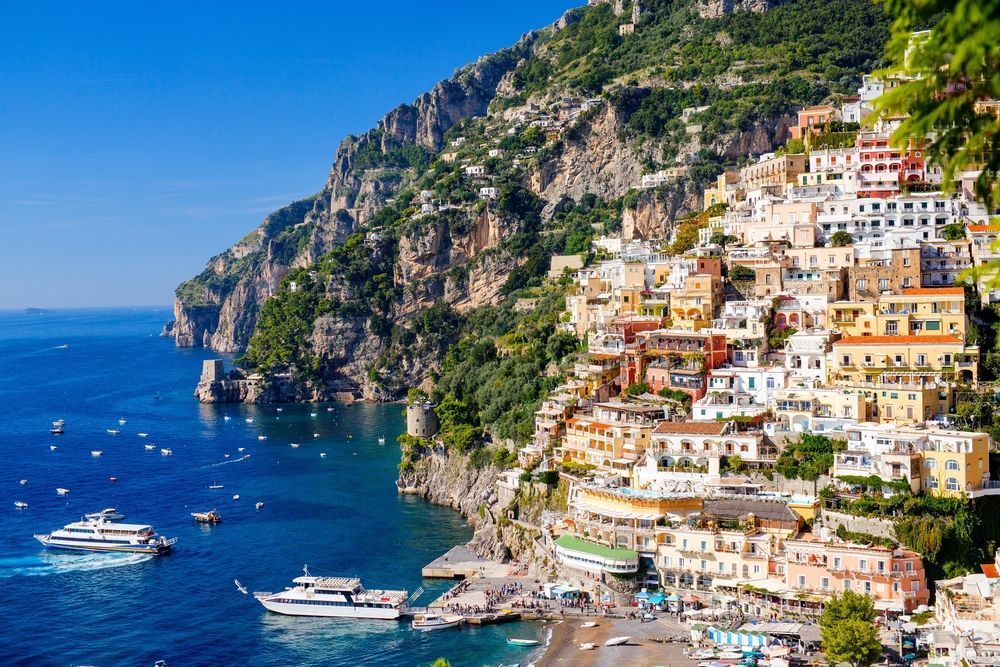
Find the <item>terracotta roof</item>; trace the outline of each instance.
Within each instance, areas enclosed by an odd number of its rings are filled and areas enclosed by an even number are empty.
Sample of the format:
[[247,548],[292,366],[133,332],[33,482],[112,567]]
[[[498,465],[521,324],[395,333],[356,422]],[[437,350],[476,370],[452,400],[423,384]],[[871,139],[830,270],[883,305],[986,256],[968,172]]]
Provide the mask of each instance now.
[[970,231],[975,232],[979,232],[1000,231],[1000,225],[968,225],[967,228]]
[[660,422],[652,433],[672,434],[713,435],[722,435],[727,427],[727,423],[715,422]]
[[904,288],[901,293],[906,296],[932,296],[955,295],[964,295],[964,288],[960,287],[938,287],[936,288]]
[[927,345],[954,344],[963,344],[961,340],[953,336],[945,335],[906,335],[904,336],[853,336],[845,337],[833,343],[833,347],[849,345],[892,345],[896,346],[920,344]]
[[991,579],[996,578],[1000,578],[1000,573],[998,573],[998,569],[995,564],[992,563],[988,564],[982,564],[981,566],[983,573],[986,577]]

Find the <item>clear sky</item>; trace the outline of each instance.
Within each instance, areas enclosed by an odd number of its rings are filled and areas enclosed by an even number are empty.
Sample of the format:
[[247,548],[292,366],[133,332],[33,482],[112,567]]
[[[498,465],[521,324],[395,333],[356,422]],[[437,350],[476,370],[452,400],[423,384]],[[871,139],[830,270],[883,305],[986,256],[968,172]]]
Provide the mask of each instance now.
[[339,2],[243,2],[6,2],[0,27],[0,308],[168,304],[177,283],[201,271],[206,261],[254,228],[268,211],[321,189],[339,141],[347,134],[364,132],[394,105],[410,101],[459,66],[512,43],[530,29],[542,27],[584,0],[522,0]]

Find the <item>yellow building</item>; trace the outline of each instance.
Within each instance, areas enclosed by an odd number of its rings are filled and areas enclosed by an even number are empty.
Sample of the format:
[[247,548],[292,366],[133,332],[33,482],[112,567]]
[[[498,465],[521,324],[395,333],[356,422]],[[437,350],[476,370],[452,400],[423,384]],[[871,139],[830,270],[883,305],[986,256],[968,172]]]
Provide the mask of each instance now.
[[569,501],[569,517],[565,521],[566,527],[578,535],[612,547],[632,549],[645,552],[652,550],[667,537],[665,523],[682,522],[701,511],[703,500],[691,494],[660,495],[637,492],[627,489],[617,490],[582,486],[578,488]]
[[965,339],[967,324],[963,287],[945,287],[940,288],[917,288],[905,289],[899,294],[881,294],[875,303],[863,301],[836,301],[828,306],[829,318],[833,326],[847,336],[937,336],[945,334]]
[[622,315],[630,313],[639,313],[642,309],[642,288],[629,287],[616,290],[614,297],[614,301],[616,302],[618,315]]
[[849,386],[861,382],[874,382],[893,383],[952,380],[976,384],[978,377],[979,347],[965,345],[963,341],[953,335],[893,335],[849,336],[833,343],[833,362],[831,368],[831,379],[839,386]]
[[708,274],[692,274],[687,277],[684,289],[671,295],[670,308],[672,327],[686,330],[697,331],[704,327],[711,326],[711,321],[713,317],[716,304],[721,303],[722,293],[722,280],[719,276]]
[[873,335],[876,319],[877,304],[873,302],[855,301],[835,301],[828,304],[828,316],[831,327],[839,331],[845,336],[858,336]]
[[954,388],[950,382],[927,381],[895,383],[881,382],[861,382],[845,388],[849,391],[864,396],[867,402],[868,419],[873,422],[905,425],[924,422],[951,413],[954,403]]
[[982,489],[989,478],[989,462],[990,436],[985,433],[966,432],[946,430],[922,431],[923,441],[921,445],[923,462],[922,469],[922,484],[925,491],[934,495],[959,496]]

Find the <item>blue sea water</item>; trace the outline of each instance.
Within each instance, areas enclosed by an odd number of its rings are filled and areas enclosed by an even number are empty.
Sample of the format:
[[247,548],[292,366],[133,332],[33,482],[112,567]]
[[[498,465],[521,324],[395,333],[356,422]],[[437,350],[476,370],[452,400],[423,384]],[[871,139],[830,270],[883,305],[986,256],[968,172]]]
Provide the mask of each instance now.
[[[191,396],[203,360],[216,355],[206,350],[174,348],[172,341],[156,336],[169,311],[151,309],[79,310],[40,315],[0,312],[0,638],[0,665],[152,665],[158,658],[179,665],[425,665],[442,655],[458,666],[524,662],[529,654],[505,644],[506,636],[539,637],[543,629],[531,624],[417,633],[401,622],[293,618],[267,613],[252,597],[240,594],[232,581],[236,577],[251,590],[280,590],[308,564],[313,574],[358,575],[368,587],[427,589],[420,602],[426,604],[449,587],[449,582],[420,579],[420,568],[455,544],[469,539],[470,529],[456,512],[397,494],[394,484],[398,454],[395,438],[404,426],[399,405],[354,405],[282,406],[201,405]],[[160,534],[180,539],[172,554],[164,556],[46,553],[31,535],[60,527],[86,513],[114,505],[131,521],[152,524]],[[225,521],[213,528],[194,524],[189,512],[217,508]],[[66,435],[49,435],[50,421],[66,419]],[[17,499],[30,503],[29,509],[15,510]],[[173,456],[161,456],[159,447],[172,448]],[[56,495],[57,486],[71,490],[66,497]]]

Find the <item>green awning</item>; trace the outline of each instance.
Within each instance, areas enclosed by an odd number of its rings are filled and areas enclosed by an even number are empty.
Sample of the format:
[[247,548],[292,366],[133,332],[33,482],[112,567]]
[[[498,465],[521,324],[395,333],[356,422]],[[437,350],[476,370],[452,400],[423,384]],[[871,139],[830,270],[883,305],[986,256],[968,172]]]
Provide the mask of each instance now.
[[562,535],[555,542],[557,546],[565,549],[589,554],[611,560],[638,560],[638,553],[633,550],[617,548],[613,548],[578,538],[570,535]]

